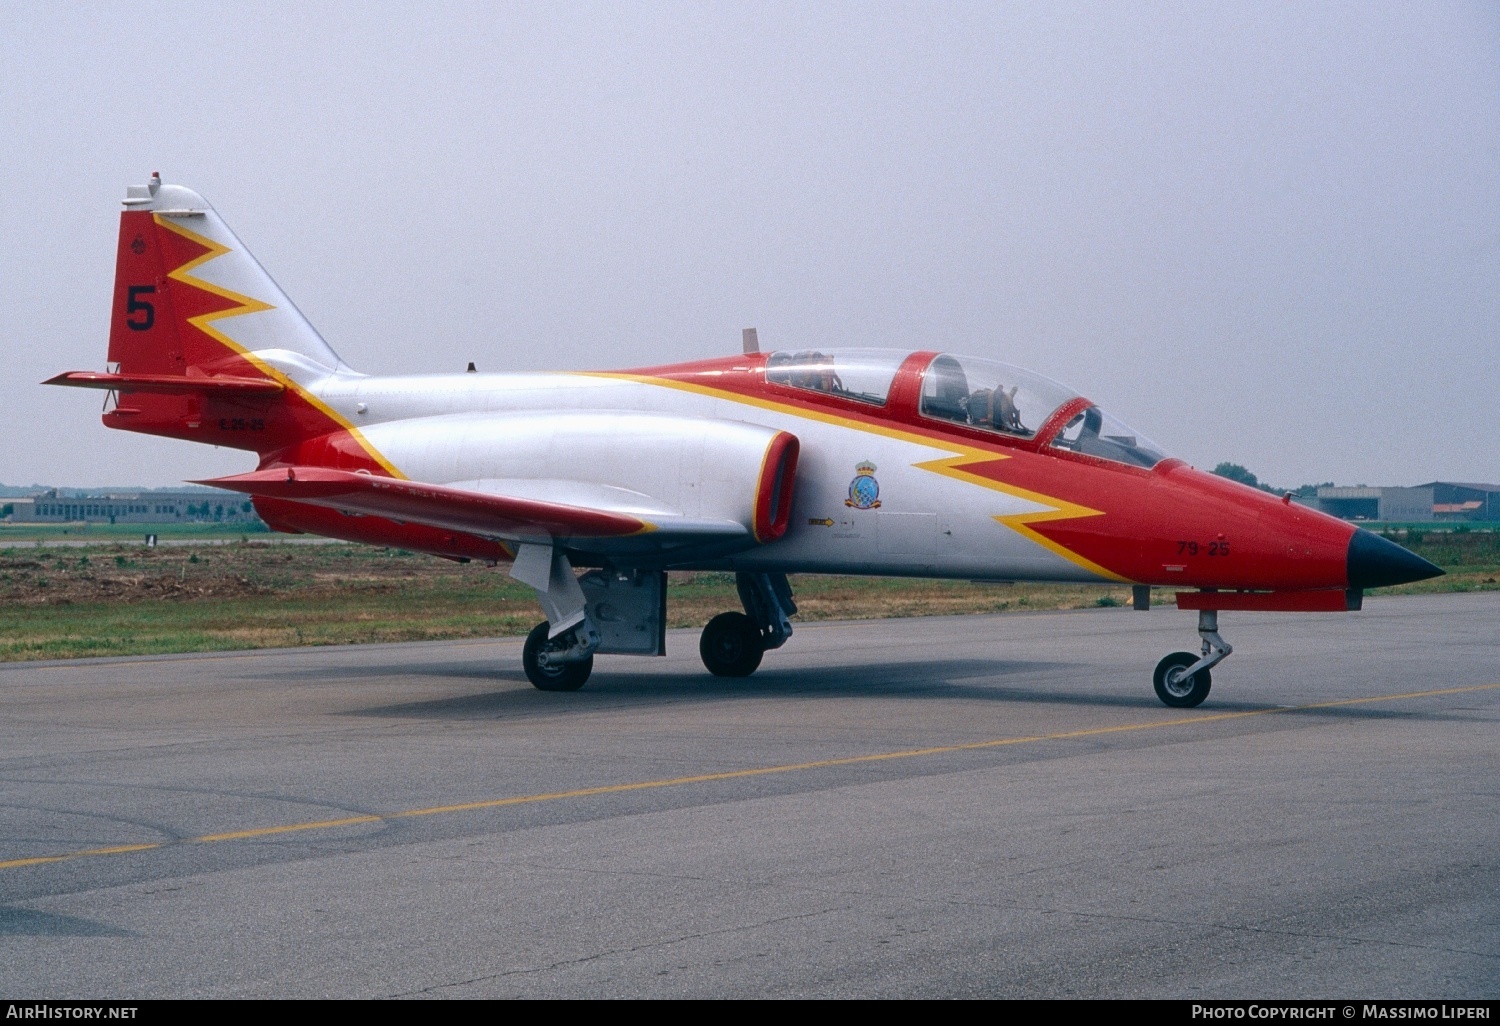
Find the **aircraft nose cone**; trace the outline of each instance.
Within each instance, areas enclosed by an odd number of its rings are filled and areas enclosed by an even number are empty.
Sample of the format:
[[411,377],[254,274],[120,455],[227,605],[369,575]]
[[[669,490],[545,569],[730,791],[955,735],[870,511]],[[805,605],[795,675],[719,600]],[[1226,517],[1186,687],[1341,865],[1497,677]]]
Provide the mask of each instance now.
[[1348,584],[1350,588],[1374,588],[1411,582],[1443,575],[1446,571],[1385,538],[1363,529],[1356,529],[1348,547],[1347,560]]

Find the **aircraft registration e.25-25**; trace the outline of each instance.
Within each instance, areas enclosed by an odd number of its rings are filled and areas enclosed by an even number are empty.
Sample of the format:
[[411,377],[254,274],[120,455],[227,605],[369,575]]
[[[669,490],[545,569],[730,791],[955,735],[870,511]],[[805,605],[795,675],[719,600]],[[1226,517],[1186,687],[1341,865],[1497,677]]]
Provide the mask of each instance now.
[[1322,611],[1358,609],[1363,589],[1431,577],[1441,570],[1376,534],[1185,465],[1076,393],[1044,377],[997,362],[937,352],[833,349],[760,353],[749,330],[742,355],[628,371],[576,373],[461,373],[398,377],[357,374],[334,353],[200,195],[153,177],[128,189],[121,218],[107,372],[65,372],[47,383],[107,390],[105,426],[252,451],[260,457],[256,471],[204,482],[249,494],[270,527],[471,560],[511,562],[511,575],[535,589],[546,618],[525,641],[524,670],[538,689],[574,690],[586,682],[596,653],[662,655],[668,569],[733,571],[743,607],[712,618],[699,642],[705,666],[716,675],[747,676],[792,634],[791,572],[1133,584],[1137,608],[1149,605],[1150,586],[1174,588],[1179,608],[1198,610],[1202,653],[1172,652],[1155,668],[1155,691],[1170,706],[1196,706],[1210,691],[1211,669],[1231,651],[1217,631],[1223,610]]

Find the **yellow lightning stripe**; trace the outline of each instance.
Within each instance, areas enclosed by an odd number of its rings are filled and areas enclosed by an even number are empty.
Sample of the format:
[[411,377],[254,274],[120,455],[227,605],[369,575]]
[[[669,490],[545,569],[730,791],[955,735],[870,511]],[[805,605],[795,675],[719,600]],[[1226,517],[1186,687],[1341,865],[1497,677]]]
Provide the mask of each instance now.
[[208,282],[191,274],[196,268],[232,251],[226,246],[186,228],[157,212],[152,216],[157,225],[209,250],[169,272],[167,277],[235,303],[236,307],[187,318],[188,322],[226,347],[244,357],[265,375],[281,383],[349,433],[368,455],[392,476],[402,479],[407,478],[365,438],[355,425],[280,371],[259,359],[251,352],[214,326],[214,321],[247,314],[275,309],[272,305]]
[[1130,584],[1129,580],[1043,536],[1029,525],[1042,522],[1102,515],[1102,511],[984,477],[963,469],[966,465],[1012,458],[1007,455],[947,441],[886,425],[872,425],[834,413],[808,409],[791,404],[698,384],[657,377],[619,372],[581,372],[581,376],[634,381],[638,383],[667,387],[751,406],[934,448],[958,452],[955,456],[913,464],[914,468],[939,474],[1051,508],[1036,512],[994,516],[995,520],[1069,562],[1110,581]]
[[[1116,582],[1131,583],[1128,579],[1090,560],[1035,531],[1030,525],[1042,522],[1102,515],[1102,511],[1011,485],[1004,485],[964,469],[965,465],[976,462],[972,456],[964,455],[914,465],[915,467],[1000,491],[1042,505],[1052,505],[1055,509],[1007,515],[995,515],[994,519],[1057,555],[1097,575]],[[989,459],[1010,459],[1008,455],[987,454]]]
[[1335,700],[1310,704],[1204,714],[1051,733],[934,746],[650,780],[408,809],[384,814],[363,814],[335,819],[234,830],[185,839],[79,850],[65,853],[0,861],[0,870],[67,861],[80,858],[124,854],[188,844],[205,844],[272,837],[295,833],[383,823],[398,819],[502,809],[510,807],[770,776],[1059,741],[1182,727],[1250,718],[1281,715],[1350,706],[1472,693],[1500,689],[1500,682],[1487,684]]
[[771,399],[746,395],[724,389],[671,379],[623,372],[573,372],[576,376],[631,381],[641,384],[670,388],[745,405],[753,406],[788,415],[879,435],[899,440],[927,445],[928,447],[962,451],[986,458],[997,458],[992,454],[958,444],[944,442],[940,443],[929,437],[891,426],[869,424],[834,413],[807,408]]

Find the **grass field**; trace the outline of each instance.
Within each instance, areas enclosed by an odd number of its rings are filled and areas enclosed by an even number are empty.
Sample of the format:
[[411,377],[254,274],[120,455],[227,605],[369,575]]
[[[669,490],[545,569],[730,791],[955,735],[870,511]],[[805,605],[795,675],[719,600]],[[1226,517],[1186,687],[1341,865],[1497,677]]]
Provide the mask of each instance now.
[[[91,546],[0,549],[0,661],[497,636],[523,634],[542,618],[529,589],[509,578],[504,569],[457,563],[411,553],[346,545],[287,546],[252,538],[243,544],[146,549],[138,543]],[[1055,585],[986,586],[964,582],[807,576],[793,577],[801,621],[1115,606],[1129,608],[1129,588]],[[1387,591],[1422,592],[1500,589],[1500,534],[1474,532],[1410,537],[1408,546],[1451,572],[1447,577]],[[668,605],[670,627],[699,627],[715,614],[739,607],[731,574],[671,574]],[[1164,590],[1156,601],[1171,601]]]
[[199,522],[149,524],[61,523],[0,523],[0,550],[15,542],[86,542],[104,544],[115,542],[126,544],[142,542],[147,534],[155,534],[161,539],[211,539],[238,540],[242,538],[270,539],[275,537],[263,523],[257,522],[242,524]]

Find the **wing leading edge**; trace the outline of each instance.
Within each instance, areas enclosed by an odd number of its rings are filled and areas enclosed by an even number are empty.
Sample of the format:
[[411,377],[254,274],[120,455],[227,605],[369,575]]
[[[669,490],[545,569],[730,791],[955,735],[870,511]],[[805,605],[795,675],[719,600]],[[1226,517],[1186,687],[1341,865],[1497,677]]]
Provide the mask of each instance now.
[[749,526],[734,521],[691,518],[665,512],[648,514],[600,506],[583,506],[494,491],[432,484],[315,466],[288,466],[196,482],[253,495],[331,508],[350,515],[369,515],[511,541],[537,541],[545,537],[576,548],[602,552],[648,552],[709,544],[742,543],[747,547],[756,542]]

